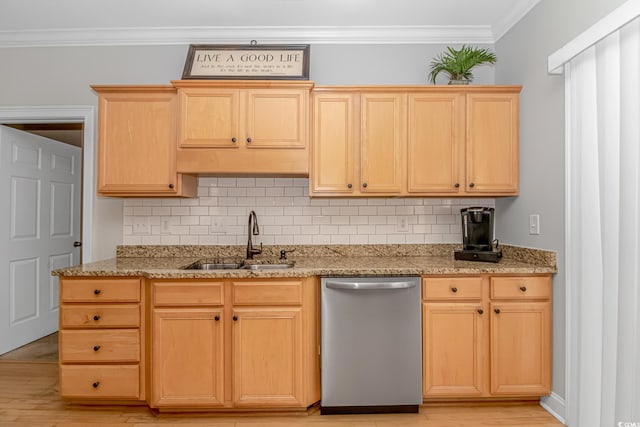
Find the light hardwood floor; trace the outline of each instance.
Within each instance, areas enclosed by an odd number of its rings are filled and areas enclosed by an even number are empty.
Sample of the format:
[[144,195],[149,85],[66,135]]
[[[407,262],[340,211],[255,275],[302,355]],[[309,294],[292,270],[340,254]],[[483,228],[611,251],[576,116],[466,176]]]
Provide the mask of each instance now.
[[155,415],[145,406],[121,406],[99,407],[69,406],[60,400],[58,386],[58,368],[55,362],[22,362],[0,360],[0,427],[85,427],[123,426],[138,427],[155,425],[225,427],[268,427],[301,426],[333,427],[337,426],[354,427],[397,427],[412,426],[435,427],[463,427],[514,426],[541,427],[562,425],[539,406],[457,407],[423,407],[419,414],[399,414],[343,416],[320,416],[317,412],[309,416],[240,417],[183,414],[179,415],[167,414]]

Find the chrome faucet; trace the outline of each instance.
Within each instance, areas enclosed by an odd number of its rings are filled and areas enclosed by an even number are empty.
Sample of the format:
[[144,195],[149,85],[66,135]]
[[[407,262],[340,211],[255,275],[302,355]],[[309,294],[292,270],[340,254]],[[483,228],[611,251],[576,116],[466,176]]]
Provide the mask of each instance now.
[[253,256],[262,253],[262,242],[260,245],[260,249],[253,248],[252,239],[252,235],[260,235],[257,219],[256,213],[252,210],[249,215],[248,222],[248,241],[246,255],[246,259],[253,259]]

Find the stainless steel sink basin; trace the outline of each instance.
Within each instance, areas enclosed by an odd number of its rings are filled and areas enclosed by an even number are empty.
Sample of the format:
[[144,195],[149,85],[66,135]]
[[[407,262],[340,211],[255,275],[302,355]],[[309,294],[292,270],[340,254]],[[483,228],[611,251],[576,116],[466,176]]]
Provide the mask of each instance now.
[[198,261],[185,267],[182,269],[195,270],[209,270],[232,269],[238,269],[242,267],[242,262],[214,262]]
[[294,267],[295,263],[291,262],[280,263],[274,262],[254,262],[241,261],[237,262],[217,261],[212,262],[204,260],[199,260],[181,269],[188,270],[236,270],[240,269],[255,270],[286,269]]
[[267,264],[250,264],[244,265],[240,268],[244,269],[257,270],[280,269],[286,269],[293,268],[295,263],[291,262],[289,263]]

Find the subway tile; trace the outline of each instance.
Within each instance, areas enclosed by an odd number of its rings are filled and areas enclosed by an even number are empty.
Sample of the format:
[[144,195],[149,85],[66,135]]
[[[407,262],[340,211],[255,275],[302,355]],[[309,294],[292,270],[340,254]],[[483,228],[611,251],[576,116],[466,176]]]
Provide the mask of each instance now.
[[349,236],[347,235],[331,235],[331,244],[349,244]]
[[209,196],[212,197],[224,197],[228,196],[228,191],[229,189],[225,187],[209,187]]
[[218,178],[218,186],[221,187],[236,187],[237,185],[237,179],[232,177],[222,177]]
[[197,199],[191,199],[187,198],[185,199],[181,199],[180,204],[182,206],[198,206],[199,204],[199,200]]
[[205,206],[193,206],[191,207],[190,208],[190,215],[193,216],[197,216],[208,215],[209,211],[209,208]]
[[280,197],[284,196],[284,188],[282,187],[269,187],[265,189],[265,196],[272,197]]
[[452,215],[436,215],[436,224],[455,224],[455,217]]
[[331,219],[331,224],[340,225],[340,224],[344,225],[345,224],[349,224],[349,217],[347,216],[343,216],[337,215],[339,216],[332,216]]
[[148,216],[152,214],[152,208],[150,207],[133,207],[133,215],[136,216]]
[[368,218],[369,217],[365,216],[354,215],[349,217],[349,223],[353,225],[357,225],[368,224]]
[[189,234],[192,235],[205,235],[209,234],[209,227],[205,225],[193,225],[189,227]]
[[177,207],[171,207],[171,215],[174,216],[188,216],[190,213],[189,207],[181,207],[175,206]]
[[256,183],[255,178],[243,177],[236,179],[236,186],[239,187],[255,187]]
[[406,235],[402,234],[393,234],[387,236],[387,243],[390,244],[405,244],[406,242]]
[[348,206],[348,200],[346,199],[329,199],[329,206]]
[[145,206],[152,206],[150,207],[157,206],[161,206],[162,204],[162,199],[149,198],[147,199],[142,199],[142,205]]
[[320,226],[316,225],[302,225],[304,226],[300,226],[300,234],[307,235],[315,235],[319,234],[319,232]]
[[274,187],[274,178],[262,177],[264,178],[255,178],[255,185],[258,187],[266,187],[264,188]]
[[294,225],[294,216],[290,216],[280,215],[274,217],[274,224],[279,225]]
[[312,217],[312,223],[322,225],[331,223],[331,217],[329,216],[317,215]]
[[350,235],[349,238],[349,244],[368,244],[369,242],[369,236],[365,235]]
[[200,186],[207,187],[216,186],[218,183],[218,178],[216,177],[199,177],[198,180],[198,185]]
[[327,235],[337,234],[338,232],[338,226],[336,225],[320,225],[319,232],[320,234]]
[[247,196],[247,188],[237,187],[233,188],[229,188],[227,194],[228,197],[243,197]]
[[197,245],[198,243],[198,236],[196,235],[181,235],[180,238],[180,245]]
[[313,240],[313,236],[311,235],[294,235],[293,238],[293,244],[300,245],[308,245],[312,244]]
[[449,215],[452,213],[451,206],[445,206],[442,205],[438,206],[433,206],[433,213],[436,215]]
[[317,245],[326,245],[331,244],[331,236],[329,235],[316,235],[312,236],[312,244]]
[[169,207],[163,206],[161,207],[154,207],[153,206],[151,215],[158,216],[167,216],[171,215],[171,208]]
[[275,178],[274,185],[278,187],[289,187],[293,186],[293,179],[291,178]]
[[293,217],[294,221],[292,222],[296,225],[309,225],[313,223],[312,218],[311,216],[297,216]]
[[179,245],[180,243],[180,236],[172,235],[162,235],[161,238],[161,244],[164,245]]

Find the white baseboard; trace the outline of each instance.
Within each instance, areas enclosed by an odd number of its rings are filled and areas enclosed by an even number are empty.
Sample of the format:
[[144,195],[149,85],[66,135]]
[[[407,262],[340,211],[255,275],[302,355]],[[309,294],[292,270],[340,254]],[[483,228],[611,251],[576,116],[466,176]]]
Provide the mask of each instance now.
[[552,392],[550,396],[545,396],[540,399],[540,405],[552,415],[561,422],[566,425],[566,413],[565,400],[558,395]]

